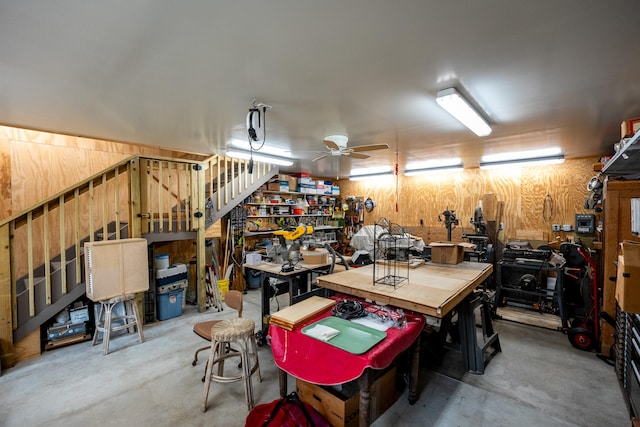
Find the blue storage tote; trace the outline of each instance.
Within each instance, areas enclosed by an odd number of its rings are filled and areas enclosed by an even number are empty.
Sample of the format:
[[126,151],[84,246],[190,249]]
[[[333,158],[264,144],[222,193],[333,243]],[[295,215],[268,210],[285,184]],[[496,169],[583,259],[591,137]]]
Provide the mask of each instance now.
[[158,320],[165,320],[180,316],[182,313],[182,307],[183,289],[178,289],[166,293],[157,295],[157,312]]

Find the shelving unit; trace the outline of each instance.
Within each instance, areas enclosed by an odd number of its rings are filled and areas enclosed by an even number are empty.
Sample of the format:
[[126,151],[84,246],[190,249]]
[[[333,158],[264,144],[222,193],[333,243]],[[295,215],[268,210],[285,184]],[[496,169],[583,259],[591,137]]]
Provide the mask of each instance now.
[[615,345],[615,365],[616,375],[620,383],[630,415],[637,417],[640,412],[640,314],[625,313],[616,304],[616,335],[618,338]]
[[[343,229],[341,223],[333,218],[335,210],[340,205],[337,197],[329,195],[317,195],[287,191],[258,190],[243,204],[246,212],[246,226],[244,232],[245,239],[270,237],[278,229],[293,229],[299,225],[311,225],[314,229],[314,236],[322,241],[335,242],[337,234]],[[320,202],[324,199],[330,201]]]

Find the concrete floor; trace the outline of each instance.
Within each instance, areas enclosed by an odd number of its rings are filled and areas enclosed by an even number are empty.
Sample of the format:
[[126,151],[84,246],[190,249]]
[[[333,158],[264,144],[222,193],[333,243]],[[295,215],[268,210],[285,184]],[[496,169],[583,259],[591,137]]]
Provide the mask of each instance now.
[[[82,426],[99,424],[106,426],[243,426],[247,412],[241,383],[212,384],[207,413],[200,412],[205,351],[196,367],[191,366],[193,352],[204,343],[191,330],[196,321],[236,316],[234,311],[197,313],[196,307],[186,306],[182,316],[145,326],[145,344],[138,344],[136,335],[118,336],[111,341],[111,354],[103,357],[101,346],[92,347],[90,341],[46,352],[41,357],[21,362],[0,375],[0,426]],[[457,352],[448,352],[439,367],[422,367],[420,400],[414,405],[408,405],[406,388],[395,404],[375,422],[372,426],[582,426],[624,426],[631,425],[613,367],[604,363],[594,354],[573,349],[565,336],[557,332],[498,320],[493,324],[499,333],[503,351],[491,359],[483,376],[463,373]],[[263,382],[253,384],[256,404],[268,402],[279,397],[277,373],[268,345],[259,348]],[[258,323],[260,316],[260,291],[250,290],[245,296],[245,315]],[[278,296],[280,304],[286,304],[287,296]],[[294,383],[290,378],[288,390],[294,390]]]

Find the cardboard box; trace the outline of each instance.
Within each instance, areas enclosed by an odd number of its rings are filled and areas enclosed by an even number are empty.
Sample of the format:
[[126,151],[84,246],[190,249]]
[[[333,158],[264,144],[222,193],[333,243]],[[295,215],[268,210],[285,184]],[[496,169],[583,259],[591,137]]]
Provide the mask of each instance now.
[[70,311],[70,321],[72,324],[76,324],[85,322],[89,321],[89,311],[87,306],[81,306],[83,307],[73,308]]
[[276,180],[278,181],[273,181],[268,183],[267,186],[267,190],[270,191],[275,191],[288,192],[290,191],[289,182],[287,181],[282,181]]
[[315,250],[313,251],[300,251],[305,264],[326,264],[328,261],[328,252],[324,250]]
[[640,313],[640,242],[626,240],[620,244],[620,254],[618,257],[618,262],[615,297],[620,307],[624,312],[633,313]]
[[295,191],[295,190],[297,187],[297,179],[294,177],[290,176],[289,175],[287,180],[290,191]]
[[429,245],[431,248],[431,259],[433,263],[450,264],[458,264],[464,260],[464,251],[466,247],[470,249],[474,247],[474,245],[470,243],[437,242],[433,242]]
[[635,118],[631,119],[625,120],[621,123],[621,138],[629,137],[634,135],[640,128],[640,118]]
[[[333,427],[355,427],[359,425],[359,393],[356,380],[342,386],[342,392],[330,387],[326,387],[313,384],[296,379],[296,390],[301,400],[312,406],[326,418]],[[396,369],[392,368],[375,380],[371,387],[369,412],[371,423],[375,420],[397,400],[398,393],[396,379]]]
[[107,300],[122,295],[149,291],[149,266],[147,244],[146,239],[138,238],[112,240],[84,243],[86,280],[86,296],[93,301]]

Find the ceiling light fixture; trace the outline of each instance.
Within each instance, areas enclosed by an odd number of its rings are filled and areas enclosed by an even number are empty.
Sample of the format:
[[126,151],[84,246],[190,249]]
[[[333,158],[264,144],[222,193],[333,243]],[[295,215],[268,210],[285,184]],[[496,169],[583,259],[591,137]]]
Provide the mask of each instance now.
[[356,169],[352,170],[349,179],[354,181],[361,180],[373,179],[383,177],[392,176],[393,174],[391,167],[387,166],[380,167],[366,168],[360,169]]
[[[258,161],[284,166],[292,166],[294,162],[288,159],[262,155],[257,154],[253,154],[253,160]],[[237,150],[226,150],[226,155],[230,157],[245,160],[250,160],[252,156],[250,152],[241,151]]]
[[520,166],[552,164],[556,164],[563,163],[565,159],[564,155],[559,147],[553,147],[551,148],[517,152],[503,153],[483,156],[480,163],[480,168],[485,169],[508,166]]
[[460,158],[448,158],[446,159],[436,159],[422,162],[410,163],[406,165],[404,172],[404,176],[413,176],[434,173],[444,173],[458,171],[463,171],[463,165]]
[[436,103],[477,135],[481,137],[488,135],[493,131],[481,114],[475,110],[469,102],[454,88],[448,88],[438,92],[436,98]]
[[[288,157],[292,154],[290,150],[280,148],[269,145],[265,145],[260,148],[260,153],[270,155],[281,157]],[[233,138],[229,141],[229,145],[241,150],[250,151],[251,147],[249,142]]]

